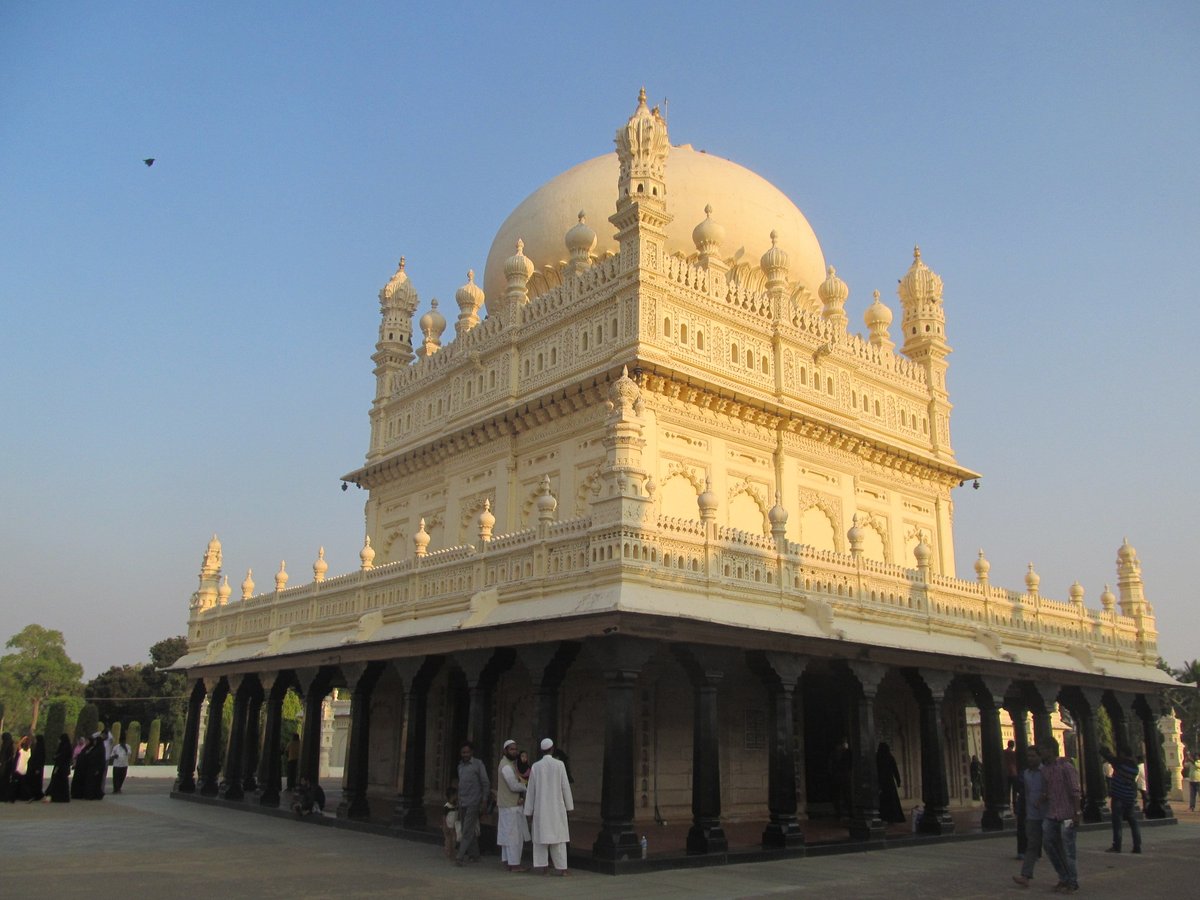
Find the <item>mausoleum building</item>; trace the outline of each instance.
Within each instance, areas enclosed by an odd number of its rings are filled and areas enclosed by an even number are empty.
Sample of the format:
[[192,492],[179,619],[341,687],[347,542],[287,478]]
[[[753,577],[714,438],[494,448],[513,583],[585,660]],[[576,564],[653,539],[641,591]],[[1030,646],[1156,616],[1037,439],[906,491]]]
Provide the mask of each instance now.
[[[444,304],[416,319],[418,260],[402,263],[382,291],[366,462],[343,477],[367,496],[359,569],[330,578],[321,549],[307,584],[293,585],[283,565],[265,593],[248,576],[233,600],[216,536],[207,547],[188,621],[189,717],[176,790],[279,805],[281,705],[289,688],[302,696],[309,723],[334,688],[352,698],[340,815],[410,831],[433,825],[464,739],[492,766],[506,737],[531,747],[548,735],[568,753],[576,805],[573,846],[605,861],[637,856],[638,836],[658,820],[691,821],[683,852],[723,854],[729,823],[760,823],[763,847],[803,847],[808,819],[839,814],[847,840],[880,836],[875,748],[886,740],[899,762],[908,805],[922,805],[921,829],[934,835],[954,829],[950,811],[971,801],[968,720],[976,721],[983,772],[983,828],[1011,823],[1001,727],[1020,744],[1050,736],[1060,708],[1080,736],[1087,817],[1100,819],[1105,804],[1096,720],[1104,709],[1120,750],[1146,754],[1151,816],[1169,816],[1162,744],[1155,622],[1136,551],[1126,542],[1117,551],[1115,581],[1091,608],[1077,583],[1064,601],[1043,597],[1032,565],[1020,589],[992,585],[983,552],[964,578],[954,570],[953,491],[981,477],[958,462],[952,445],[948,329],[942,282],[918,249],[899,265],[898,307],[875,294],[857,336],[845,307],[849,294],[799,208],[766,180],[728,160],[669,142],[667,122],[643,95],[609,152],[558,175],[524,201],[500,227],[481,274],[458,288],[452,339]],[[200,707],[235,698],[228,744],[221,746],[219,715],[199,734]],[[319,728],[305,728],[300,771],[317,778]],[[850,746],[844,798],[838,768],[843,740]]]

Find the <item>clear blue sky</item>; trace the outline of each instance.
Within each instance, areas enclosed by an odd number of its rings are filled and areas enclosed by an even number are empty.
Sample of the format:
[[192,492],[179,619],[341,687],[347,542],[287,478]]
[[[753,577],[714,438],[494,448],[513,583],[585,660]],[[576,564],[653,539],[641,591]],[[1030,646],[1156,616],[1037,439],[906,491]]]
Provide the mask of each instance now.
[[299,585],[322,544],[334,575],[357,566],[364,495],[340,492],[338,476],[360,465],[366,450],[379,291],[403,253],[424,305],[435,295],[449,308],[469,266],[481,270],[495,230],[521,198],[566,167],[606,151],[644,83],[652,99],[668,98],[672,139],[730,158],[760,173],[796,200],[852,291],[847,310],[856,331],[875,287],[891,305],[915,243],[944,279],[958,460],[986,474],[981,491],[955,492],[959,577],[968,577],[978,547],[992,560],[992,583],[1020,589],[1027,562],[1036,563],[1044,594],[1062,600],[1078,578],[1095,608],[1124,535],[1137,547],[1169,661],[1199,656],[1194,571],[1198,436],[1192,309],[1200,234],[1200,4],[1180,3],[571,4],[11,3],[0,4],[0,567],[0,642],[32,621],[60,629],[90,677],[111,664],[142,660],[151,642],[183,631],[205,541],[218,531],[234,586],[250,565],[264,590],[282,558]]

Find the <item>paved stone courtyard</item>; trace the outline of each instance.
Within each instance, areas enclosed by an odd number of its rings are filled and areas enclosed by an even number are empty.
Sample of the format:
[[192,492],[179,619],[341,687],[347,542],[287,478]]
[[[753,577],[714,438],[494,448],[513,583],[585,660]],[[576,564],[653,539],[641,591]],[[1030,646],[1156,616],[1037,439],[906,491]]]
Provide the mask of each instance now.
[[[395,896],[497,898],[744,898],[836,894],[849,898],[955,897],[982,898],[1048,894],[1055,880],[1048,862],[1040,862],[1034,887],[1024,892],[1009,879],[1018,869],[1012,836],[892,850],[688,870],[663,871],[615,877],[578,871],[563,879],[502,872],[495,856],[461,870],[448,864],[436,846],[170,799],[170,778],[144,776],[136,769],[122,794],[96,802],[0,805],[0,892],[9,897],[151,896],[158,900],[210,898],[366,898]],[[1082,832],[1079,836],[1082,895],[1099,898],[1190,896],[1200,882],[1200,817],[1175,804],[1179,824],[1146,829],[1144,855],[1107,854],[1108,830]]]

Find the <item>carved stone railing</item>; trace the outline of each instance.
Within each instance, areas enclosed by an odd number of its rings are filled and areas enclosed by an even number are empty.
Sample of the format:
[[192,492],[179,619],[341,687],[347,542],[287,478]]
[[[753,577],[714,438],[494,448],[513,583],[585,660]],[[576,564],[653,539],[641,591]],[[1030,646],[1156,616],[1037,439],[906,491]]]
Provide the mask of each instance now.
[[[623,553],[610,533],[593,538],[590,519],[583,516],[497,536],[489,542],[443,549],[426,555],[193,612],[189,624],[189,646],[195,651],[218,641],[237,643],[277,639],[282,632],[333,631],[359,624],[369,612],[391,621],[468,608],[479,591],[496,590],[500,601],[553,593],[567,576],[613,580],[626,566],[642,575],[660,573],[674,590],[729,602],[731,620],[737,621],[739,604],[774,603],[796,616],[814,615],[828,635],[838,632],[838,622],[878,621],[891,626],[972,638],[999,657],[1014,658],[1025,648],[1069,653],[1097,670],[1109,659],[1152,667],[1157,657],[1155,622],[1151,615],[1136,617],[939,575],[922,576],[919,570],[784,541],[781,553],[772,537],[692,520],[660,517],[652,530],[634,530],[637,553]],[[539,617],[536,601],[530,601],[529,619]]]

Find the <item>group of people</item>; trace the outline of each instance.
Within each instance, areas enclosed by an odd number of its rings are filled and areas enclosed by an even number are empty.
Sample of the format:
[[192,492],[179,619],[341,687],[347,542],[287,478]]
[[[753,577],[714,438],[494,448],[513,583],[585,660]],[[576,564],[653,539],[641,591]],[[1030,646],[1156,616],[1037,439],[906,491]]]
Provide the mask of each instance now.
[[0,736],[0,801],[7,802],[68,802],[72,799],[98,800],[103,798],[111,765],[113,778],[113,793],[120,793],[128,771],[130,749],[126,743],[114,739],[111,732],[103,731],[86,738],[81,736],[73,746],[67,734],[61,734],[55,753],[49,786],[45,787],[46,750],[43,736],[22,736],[16,743],[8,732]]
[[[1081,812],[1081,786],[1077,770],[1069,758],[1060,756],[1057,740],[1049,739],[1035,747],[1027,748],[1024,767],[1015,786],[1019,815],[1024,821],[1024,851],[1021,872],[1012,879],[1022,887],[1029,887],[1036,863],[1044,849],[1060,880],[1053,890],[1059,893],[1075,893],[1079,888],[1076,849],[1076,831]],[[1112,843],[1107,852],[1118,853],[1122,851],[1123,824],[1128,822],[1132,840],[1132,853],[1142,853],[1141,831],[1135,811],[1139,793],[1139,763],[1131,756],[1101,748],[1101,755],[1110,766],[1109,785],[1112,819]]]
[[[533,872],[541,874],[551,871],[558,876],[568,875],[567,846],[570,840],[568,814],[574,807],[569,776],[564,762],[555,756],[555,743],[547,737],[540,742],[541,758],[531,765],[527,754],[511,739],[504,742],[496,772],[494,799],[497,813],[497,843],[505,870],[509,872],[529,871],[522,863],[525,842],[532,841]],[[479,817],[488,811],[493,797],[491,782],[486,766],[474,754],[474,746],[465,741],[460,750],[456,788],[448,789],[443,824],[447,855],[453,855],[456,866],[479,860]]]

